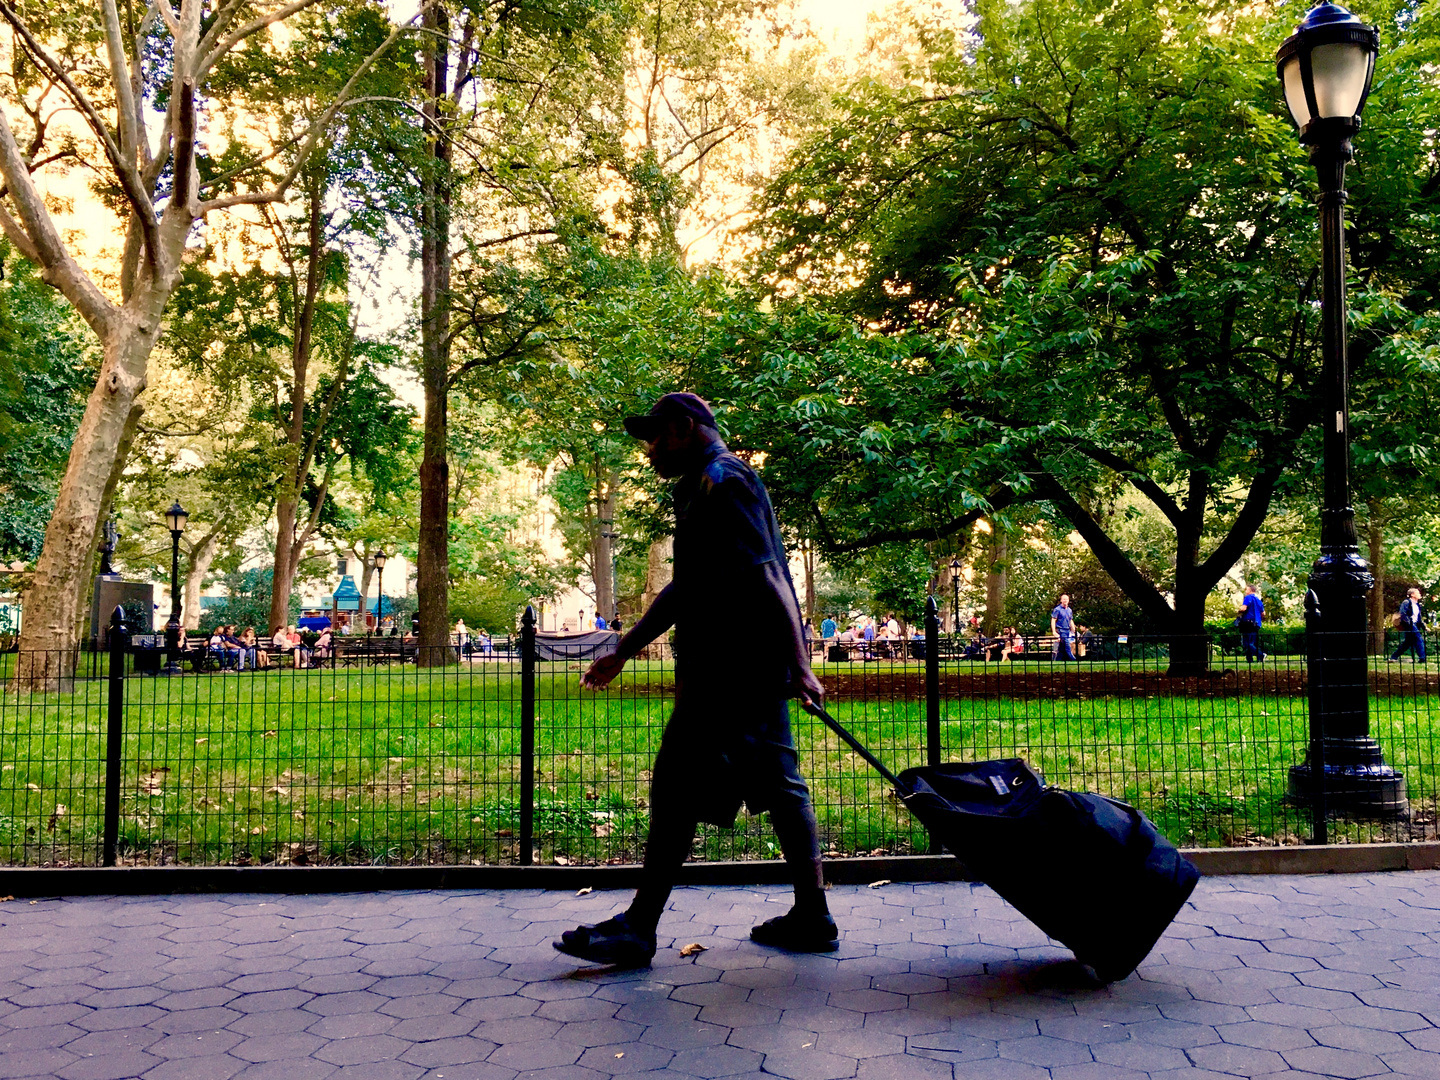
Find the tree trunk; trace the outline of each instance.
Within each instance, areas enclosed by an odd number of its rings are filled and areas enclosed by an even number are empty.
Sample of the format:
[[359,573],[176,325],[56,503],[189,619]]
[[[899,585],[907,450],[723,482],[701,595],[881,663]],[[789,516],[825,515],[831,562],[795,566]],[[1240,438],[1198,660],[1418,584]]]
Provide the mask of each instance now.
[[148,311],[124,310],[113,320],[111,332],[103,341],[103,365],[78,429],[30,587],[24,597],[24,618],[13,682],[17,689],[51,692],[72,676],[82,623],[80,605],[89,585],[88,574],[100,527],[100,513],[140,418],[139,395],[145,386],[147,361],[159,333],[160,315],[169,292],[150,291]]
[[984,633],[990,637],[998,636],[1003,628],[1008,581],[1008,536],[1002,527],[992,519],[991,523],[993,531],[989,545],[986,585],[986,612],[983,624]]
[[277,525],[271,603],[269,617],[269,631],[272,635],[279,628],[287,625],[290,614],[289,602],[297,572],[299,549],[295,542],[298,501],[288,495],[277,501],[276,513]]
[[[666,537],[650,545],[647,557],[647,573],[641,605],[641,614],[651,606],[660,593],[673,579],[673,537]],[[650,655],[662,658],[668,655],[668,649],[657,643]]]
[[[616,505],[613,477],[606,477],[603,482],[604,498],[599,502],[597,526],[592,541],[592,568],[595,591],[596,613],[611,622],[615,616],[614,548]],[[582,626],[577,628],[582,631],[587,628]]]
[[448,429],[450,245],[450,204],[449,149],[442,116],[448,93],[448,14],[443,4],[431,3],[424,9],[426,98],[423,111],[430,161],[422,182],[421,378],[424,392],[423,454],[420,469],[420,509],[417,549],[418,632],[418,665],[435,666],[458,662],[450,643],[448,611],[449,566],[448,561],[449,492],[447,451]]
[[191,550],[183,588],[183,605],[182,626],[187,630],[198,630],[201,613],[201,593],[205,579],[219,549],[220,528],[218,526],[203,537]]
[[801,548],[802,563],[805,577],[805,613],[813,628],[818,628],[816,592],[815,587],[816,554],[813,541],[802,541]]
[[1386,571],[1384,547],[1383,506],[1379,498],[1369,498],[1366,502],[1367,513],[1366,534],[1370,570],[1374,577],[1374,585],[1368,597],[1370,635],[1369,650],[1371,655],[1382,655],[1385,651],[1385,632],[1388,625],[1388,615],[1385,597]]

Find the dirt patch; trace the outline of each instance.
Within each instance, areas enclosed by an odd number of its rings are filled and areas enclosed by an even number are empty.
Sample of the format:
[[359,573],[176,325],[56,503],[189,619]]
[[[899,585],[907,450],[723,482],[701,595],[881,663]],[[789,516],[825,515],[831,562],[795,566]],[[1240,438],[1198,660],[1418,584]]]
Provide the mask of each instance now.
[[[942,698],[1064,698],[1181,696],[1186,697],[1305,696],[1309,682],[1303,665],[1280,667],[1242,666],[1218,667],[1201,676],[1172,676],[1161,670],[1125,670],[1077,667],[987,669],[973,672],[941,672],[939,689]],[[925,682],[923,670],[872,668],[819,676],[831,699],[890,698],[897,700],[924,700]],[[1411,672],[1396,667],[1370,671],[1370,692],[1383,696],[1419,696],[1440,693],[1440,672]]]

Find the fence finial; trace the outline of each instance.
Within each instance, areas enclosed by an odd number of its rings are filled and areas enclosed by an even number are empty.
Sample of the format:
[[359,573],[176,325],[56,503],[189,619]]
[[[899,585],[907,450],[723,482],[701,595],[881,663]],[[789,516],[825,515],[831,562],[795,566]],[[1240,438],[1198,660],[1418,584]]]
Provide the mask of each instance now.
[[533,629],[536,624],[536,616],[534,607],[528,604],[522,617],[522,628]]
[[110,628],[113,632],[122,633],[125,631],[125,613],[122,606],[117,605],[113,610],[110,622]]

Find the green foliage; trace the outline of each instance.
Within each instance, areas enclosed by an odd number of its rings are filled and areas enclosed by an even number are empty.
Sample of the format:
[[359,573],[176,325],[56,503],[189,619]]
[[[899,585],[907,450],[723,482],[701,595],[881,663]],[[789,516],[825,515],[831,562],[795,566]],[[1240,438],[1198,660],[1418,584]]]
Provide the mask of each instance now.
[[[199,629],[207,633],[220,625],[235,625],[240,632],[247,627],[254,627],[258,635],[265,636],[277,629],[268,625],[273,587],[273,568],[258,569],[252,569],[226,574],[223,580],[226,595],[222,602],[202,610]],[[301,610],[298,597],[291,596],[289,606],[289,622],[294,623],[299,617]]]
[[[859,78],[841,95],[836,123],[803,145],[767,192],[758,267],[777,292],[774,324],[715,367],[715,396],[757,416],[749,436],[778,464],[766,477],[830,551],[954,534],[981,512],[1033,501],[1079,530],[1101,564],[1155,628],[1198,632],[1207,594],[1243,553],[1274,499],[1305,479],[1315,455],[1302,438],[1317,414],[1313,177],[1278,98],[1272,51],[1300,6],[1231,8],[1200,0],[1157,6],[1141,0],[1087,0],[1067,6],[986,0],[972,34],[918,23],[895,30],[914,45],[882,77]],[[1440,203],[1428,150],[1417,141],[1440,113],[1428,67],[1436,57],[1432,14],[1394,3],[1391,32],[1399,42],[1378,85],[1390,100],[1407,99],[1399,117],[1368,118],[1352,180],[1356,275],[1371,289],[1424,312],[1440,281],[1420,234]],[[1352,350],[1360,371],[1392,341],[1394,374],[1426,364],[1422,328],[1413,347],[1398,346],[1399,314],[1376,300],[1361,305]],[[1170,534],[1164,559],[1124,543],[1110,515],[1126,487],[1156,506]]]
[[0,389],[0,558],[30,560],[38,556],[68,454],[96,371],[95,356],[86,343],[84,328],[28,263],[13,257],[8,242],[0,242]]
[[452,622],[462,619],[471,630],[485,629],[492,634],[511,634],[518,626],[521,615],[530,598],[530,594],[511,583],[490,579],[466,578],[452,584],[449,593],[449,615]]

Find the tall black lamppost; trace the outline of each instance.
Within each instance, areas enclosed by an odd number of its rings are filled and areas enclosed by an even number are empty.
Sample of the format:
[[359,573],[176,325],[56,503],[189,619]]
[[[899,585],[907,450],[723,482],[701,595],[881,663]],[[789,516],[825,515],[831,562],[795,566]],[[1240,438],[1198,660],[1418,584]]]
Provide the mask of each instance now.
[[953,601],[952,610],[952,633],[958,635],[960,631],[958,617],[961,561],[956,557],[952,557],[950,568],[952,572]]
[[1319,177],[1322,255],[1323,447],[1324,488],[1321,515],[1321,553],[1311,570],[1307,603],[1307,633],[1314,637],[1309,653],[1310,750],[1304,763],[1290,769],[1291,796],[1371,814],[1395,814],[1407,808],[1404,777],[1385,764],[1380,745],[1369,736],[1366,596],[1375,582],[1366,561],[1360,557],[1349,490],[1348,372],[1346,346],[1345,167],[1353,156],[1352,138],[1359,130],[1379,47],[1379,32],[1336,4],[1315,5],[1277,53],[1277,69],[1290,110]]
[[374,565],[377,571],[377,585],[378,589],[377,612],[375,631],[378,635],[382,629],[384,599],[383,586],[383,571],[389,556],[382,547],[373,557]]
[[167,655],[165,674],[170,676],[182,674],[180,659],[181,611],[181,599],[179,579],[179,543],[188,515],[177,499],[164,516],[172,537],[171,598],[171,613],[165,628],[165,640]]

